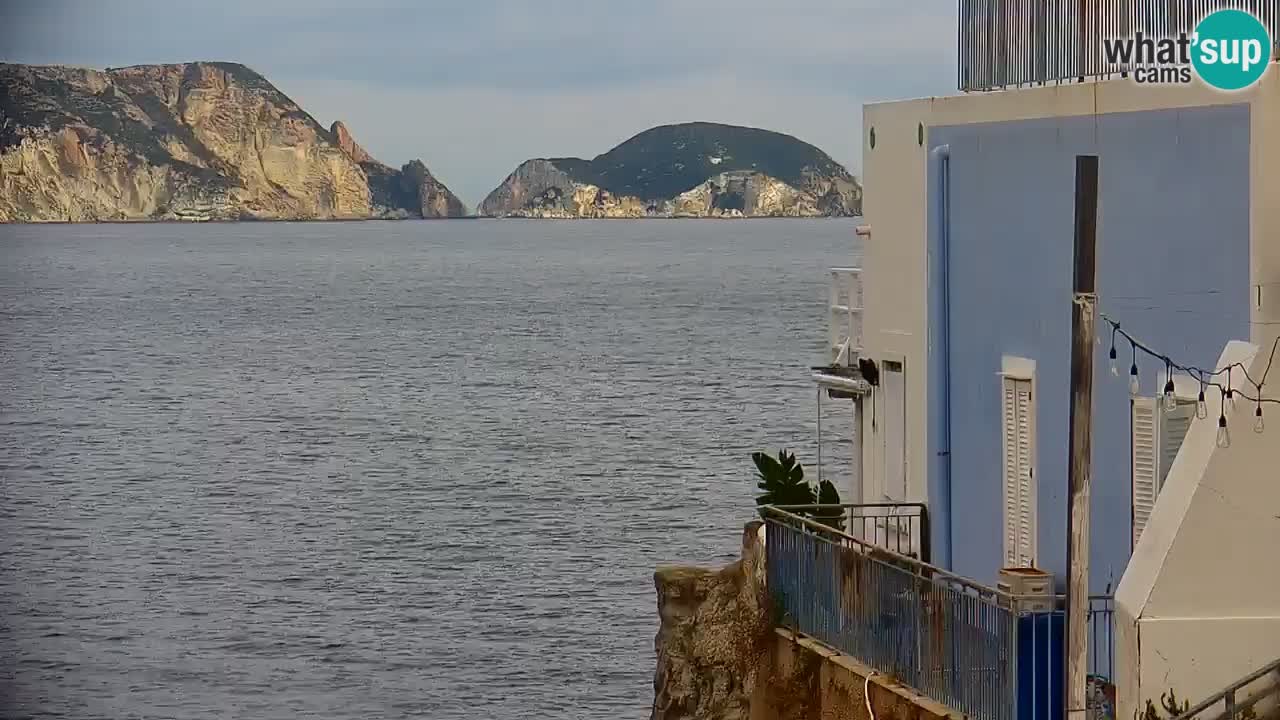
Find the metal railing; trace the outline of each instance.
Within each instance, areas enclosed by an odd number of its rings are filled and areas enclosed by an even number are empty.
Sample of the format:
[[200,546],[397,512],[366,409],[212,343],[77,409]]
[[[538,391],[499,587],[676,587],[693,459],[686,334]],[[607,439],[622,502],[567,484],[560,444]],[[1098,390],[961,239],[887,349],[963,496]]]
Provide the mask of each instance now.
[[1273,60],[1280,54],[1280,3],[1275,0],[959,0],[958,49],[958,88],[963,91],[993,90],[1020,85],[1072,81],[1116,75],[1132,70],[1135,64],[1111,64],[1106,54],[1104,41],[1133,38],[1140,32],[1151,39],[1175,38],[1184,33],[1190,35],[1204,15],[1222,8],[1248,9],[1268,26],[1274,43]]
[[1093,677],[1110,682],[1115,680],[1114,657],[1115,644],[1113,632],[1114,622],[1114,599],[1112,595],[1090,596],[1087,616],[1089,623],[1089,641],[1088,672]]
[[[913,688],[927,696],[977,720],[1042,720],[1059,717],[1063,706],[1063,671],[1065,616],[1056,599],[1039,612],[1030,609],[1048,599],[1012,596],[778,507],[761,508],[766,524],[766,567],[768,589],[782,617],[782,624],[812,637]],[[1090,614],[1093,622],[1110,622],[1109,600],[1099,597],[1099,611]]]
[[927,563],[931,562],[930,543],[930,528],[927,506],[922,503],[851,503],[834,506],[828,505],[772,506],[778,510],[801,515],[819,513],[826,517],[838,516],[840,520],[839,529],[864,542]]
[[836,365],[854,364],[863,347],[863,293],[861,268],[847,267],[830,268],[829,301],[829,341],[831,352],[831,364]]
[[[1280,704],[1280,658],[1237,681],[1193,707],[1189,708],[1176,717],[1175,720],[1192,720],[1201,716],[1225,720],[1235,720],[1248,710],[1253,717],[1265,717],[1267,713],[1275,711]],[[1203,715],[1207,712],[1221,707],[1221,713],[1213,716]],[[1260,705],[1265,709],[1260,713],[1255,709]],[[1248,692],[1243,698],[1237,695]]]

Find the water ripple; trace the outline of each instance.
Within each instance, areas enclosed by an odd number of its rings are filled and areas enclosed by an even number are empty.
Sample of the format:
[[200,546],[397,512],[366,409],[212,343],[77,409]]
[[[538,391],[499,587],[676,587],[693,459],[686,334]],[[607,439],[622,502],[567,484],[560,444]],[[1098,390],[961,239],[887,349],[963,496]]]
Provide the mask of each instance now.
[[804,370],[823,352],[824,267],[848,262],[852,222],[476,223],[0,226],[0,659],[0,717],[100,718],[647,718],[652,698],[655,565],[676,562],[716,564],[731,558],[753,501],[749,451],[789,445],[813,459],[814,395]]

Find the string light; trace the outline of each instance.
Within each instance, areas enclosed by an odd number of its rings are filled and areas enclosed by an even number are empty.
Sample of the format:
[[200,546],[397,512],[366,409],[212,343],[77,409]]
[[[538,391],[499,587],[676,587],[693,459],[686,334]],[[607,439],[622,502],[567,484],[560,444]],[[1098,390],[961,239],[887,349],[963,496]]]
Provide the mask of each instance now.
[[1261,400],[1261,387],[1259,384],[1258,389],[1258,400],[1256,405],[1255,416],[1254,433],[1261,434],[1265,432],[1265,423],[1263,415],[1263,410]]
[[[1166,367],[1166,382],[1163,389],[1163,406],[1169,410],[1177,409],[1176,388],[1173,378],[1175,370],[1198,378],[1200,386],[1197,398],[1196,417],[1207,420],[1208,414],[1206,393],[1210,385],[1220,391],[1220,410],[1216,443],[1219,448],[1230,448],[1231,437],[1227,419],[1228,403],[1234,411],[1237,395],[1255,404],[1254,433],[1265,433],[1263,405],[1269,403],[1280,404],[1280,398],[1263,397],[1263,389],[1280,348],[1280,336],[1274,341],[1268,361],[1261,377],[1256,380],[1250,376],[1249,369],[1242,363],[1237,362],[1212,371],[1189,365],[1179,364],[1167,355],[1158,352],[1137,340],[1117,323],[1104,314],[1101,318],[1113,328],[1110,357],[1113,374],[1118,375],[1116,343],[1118,336],[1130,341],[1132,354],[1129,383],[1130,394],[1136,398],[1141,390],[1137,358],[1139,350],[1151,357],[1163,361]],[[1253,396],[1236,387],[1235,370],[1243,374],[1247,383],[1255,389]],[[1212,379],[1222,375],[1227,376],[1225,385]]]
[[[1232,401],[1237,395],[1248,401],[1280,405],[1280,398],[1261,397],[1261,389],[1273,367],[1276,356],[1280,351],[1280,336],[1273,344],[1268,363],[1260,379],[1256,380],[1249,376],[1248,370],[1241,362],[1233,363],[1223,368],[1211,371],[1191,365],[1180,364],[1167,355],[1158,352],[1136,339],[1122,328],[1119,324],[1103,313],[1102,320],[1112,326],[1114,332],[1130,342],[1134,358],[1130,370],[1131,390],[1137,371],[1137,352],[1140,351],[1149,356],[1164,362],[1174,370],[1198,377],[1202,385],[1202,391],[1212,387],[1227,395]],[[1244,374],[1249,383],[1259,391],[1253,396],[1235,387],[1234,374],[1237,370]],[[1227,385],[1211,379],[1223,375],[1232,376]]]
[[1225,390],[1222,395],[1220,417],[1218,423],[1218,430],[1216,444],[1218,448],[1226,449],[1230,447],[1230,436],[1227,423],[1226,412],[1226,406],[1227,398]]
[[1198,396],[1196,414],[1199,419],[1206,419],[1208,416],[1208,411],[1205,394],[1205,382],[1203,377],[1203,373],[1199,373],[1200,384],[1200,388]]
[[1111,345],[1109,353],[1110,367],[1111,372],[1114,377],[1119,377],[1119,367],[1117,363],[1118,355],[1116,345],[1116,338],[1119,327],[1118,325],[1112,328]]
[[1135,341],[1131,340],[1133,359],[1130,371],[1129,389],[1131,397],[1137,397],[1140,391],[1139,373],[1137,363],[1137,345]]

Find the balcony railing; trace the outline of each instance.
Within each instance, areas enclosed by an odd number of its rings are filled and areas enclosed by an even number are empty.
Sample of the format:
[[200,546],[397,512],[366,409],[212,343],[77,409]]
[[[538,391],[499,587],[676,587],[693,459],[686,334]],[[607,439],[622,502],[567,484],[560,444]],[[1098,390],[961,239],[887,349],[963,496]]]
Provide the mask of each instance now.
[[844,267],[830,268],[829,303],[829,341],[831,352],[831,365],[850,365],[854,363],[862,349],[863,309],[862,268]]
[[1237,720],[1242,717],[1273,717],[1273,713],[1280,712],[1280,657],[1274,661],[1226,687],[1195,706],[1186,709],[1174,720]]
[[821,510],[823,515],[840,517],[839,529],[865,543],[925,562],[931,562],[930,547],[930,530],[927,506],[922,503],[862,503],[858,504],[789,506],[773,506],[776,510],[799,514]]
[[1109,64],[1103,44],[1105,40],[1131,38],[1139,32],[1151,38],[1174,38],[1183,33],[1191,34],[1201,19],[1214,10],[1230,7],[1248,10],[1268,25],[1274,43],[1273,60],[1280,54],[1280,4],[1275,0],[959,0],[958,51],[958,88],[963,91],[983,91],[1015,86],[1108,77],[1134,68]]
[[[912,687],[927,696],[977,720],[1042,720],[1061,717],[1065,618],[1058,599],[1050,600],[1048,609],[1034,610],[1045,598],[1014,597],[780,508],[765,506],[767,582],[770,594],[782,613],[783,623]],[[1090,614],[1094,647],[1111,647],[1109,600],[1098,598],[1099,610]],[[1105,670],[1110,673],[1110,655],[1106,654]],[[1100,649],[1090,657],[1105,657]]]

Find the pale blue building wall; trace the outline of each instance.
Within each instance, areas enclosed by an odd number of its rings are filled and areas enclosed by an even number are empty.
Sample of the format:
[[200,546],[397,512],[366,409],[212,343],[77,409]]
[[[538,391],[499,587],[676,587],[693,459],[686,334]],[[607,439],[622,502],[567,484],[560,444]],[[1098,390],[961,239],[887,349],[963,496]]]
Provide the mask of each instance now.
[[[944,363],[950,386],[952,567],[962,575],[994,583],[1002,556],[1001,415],[1001,356],[1029,357],[1037,363],[1038,558],[1040,566],[1062,579],[1066,571],[1067,467],[1075,155],[1097,153],[1101,170],[1097,268],[1100,309],[1123,323],[1126,329],[1176,358],[1205,367],[1213,365],[1227,340],[1249,338],[1249,105],[1198,108],[929,128],[929,145],[950,147],[949,276],[950,357],[930,356],[930,363]],[[1095,372],[1092,582],[1094,593],[1118,582],[1129,557],[1131,517],[1128,346],[1120,346],[1122,378],[1111,376],[1107,356],[1111,334],[1101,322]],[[1157,367],[1140,361],[1145,394],[1155,393]],[[938,178],[929,178],[929,193],[938,193]],[[930,458],[936,453],[937,438],[931,438]],[[931,398],[930,413],[943,412]]]

